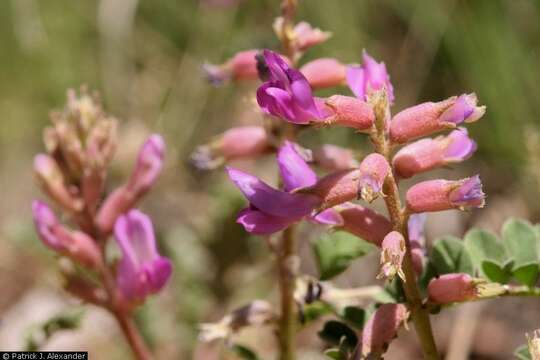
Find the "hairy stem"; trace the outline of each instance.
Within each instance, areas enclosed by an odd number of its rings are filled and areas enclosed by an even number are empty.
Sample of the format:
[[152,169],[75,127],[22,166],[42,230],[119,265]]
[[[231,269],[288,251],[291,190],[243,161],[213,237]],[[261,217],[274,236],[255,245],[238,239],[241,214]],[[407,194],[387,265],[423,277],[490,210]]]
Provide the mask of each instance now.
[[295,360],[295,343],[296,321],[296,313],[294,297],[295,283],[294,269],[295,257],[295,249],[294,226],[289,226],[283,233],[281,251],[278,255],[279,277],[281,312],[279,323],[279,332],[280,360]]
[[[422,299],[417,285],[416,276],[412,264],[411,248],[408,233],[408,214],[402,208],[397,181],[391,172],[387,177],[384,184],[383,191],[385,194],[384,200],[386,204],[394,230],[399,232],[403,235],[406,245],[406,253],[403,260],[402,268],[405,275],[405,280],[403,286],[415,329],[417,333],[425,359],[428,360],[437,360],[439,357],[435,342],[427,308],[422,303]],[[376,127],[371,136],[376,152],[384,156],[391,165],[390,147],[385,134],[386,108],[386,103],[383,98],[383,106],[375,106],[376,122]]]

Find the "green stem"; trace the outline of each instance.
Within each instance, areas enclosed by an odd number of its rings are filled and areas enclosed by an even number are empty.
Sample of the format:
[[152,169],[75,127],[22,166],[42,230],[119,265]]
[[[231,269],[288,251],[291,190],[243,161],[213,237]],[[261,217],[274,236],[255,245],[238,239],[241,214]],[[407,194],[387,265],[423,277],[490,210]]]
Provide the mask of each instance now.
[[281,252],[278,254],[279,276],[281,314],[279,321],[279,332],[280,360],[295,360],[296,313],[294,297],[295,285],[294,267],[295,257],[295,249],[294,226],[290,226],[283,232]]

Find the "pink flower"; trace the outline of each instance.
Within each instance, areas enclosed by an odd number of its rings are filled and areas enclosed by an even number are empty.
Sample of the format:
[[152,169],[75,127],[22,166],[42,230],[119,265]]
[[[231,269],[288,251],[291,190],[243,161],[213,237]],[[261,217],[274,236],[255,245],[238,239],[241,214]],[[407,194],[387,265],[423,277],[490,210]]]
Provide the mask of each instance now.
[[317,45],[326,41],[331,36],[330,32],[320,30],[319,28],[313,28],[309,23],[302,21],[295,25],[293,32],[293,40],[297,49],[301,51],[305,51],[311,47]]
[[346,66],[335,59],[331,58],[320,58],[307,63],[300,68],[300,72],[304,75],[313,89],[320,89],[334,87],[342,85],[345,81]]
[[331,125],[335,124],[340,126],[349,127],[361,131],[370,130],[374,124],[375,116],[371,107],[365,101],[351,97],[340,95],[334,95],[324,101],[326,106],[325,111],[324,123]]
[[343,220],[343,224],[337,227],[344,230],[380,247],[385,235],[392,231],[392,226],[389,220],[384,216],[368,208],[352,203],[344,203],[335,208]]
[[448,129],[453,129],[458,125],[462,123],[468,123],[476,121],[484,115],[486,109],[485,106],[477,106],[477,98],[475,94],[465,94],[458,97],[453,97],[440,102],[428,102],[420,104],[404,110],[395,115],[392,120],[390,126],[390,139],[395,143],[405,143],[414,139]]
[[449,164],[463,161],[469,158],[476,150],[477,146],[474,140],[468,137],[467,131],[464,127],[453,131],[447,136],[441,136],[434,139],[422,139],[404,147],[394,156],[393,162],[397,175],[403,178],[408,178],[420,173],[428,171],[435,168],[445,166]]
[[482,184],[478,175],[472,177],[456,181],[440,180],[433,180],[421,182],[413,186],[407,191],[406,198],[407,206],[408,210],[414,213],[431,212],[453,209],[465,209],[475,207],[483,207],[485,203],[485,195],[482,190]]
[[98,247],[93,239],[85,233],[78,231],[71,231],[65,228],[58,220],[58,219],[51,209],[43,202],[37,200],[32,203],[32,208],[33,218],[37,232],[40,238],[45,245],[61,254],[71,258],[76,261],[86,266],[95,267],[101,262],[101,254]]
[[359,174],[359,170],[355,169],[339,171],[330,174],[320,179],[312,186],[301,189],[298,193],[304,194],[315,195],[320,199],[320,203],[319,210],[327,209],[340,204],[356,199],[358,195]]
[[257,62],[256,57],[260,50],[253,49],[239,52],[230,59],[221,65],[214,65],[206,63],[202,66],[209,82],[215,85],[220,85],[228,81],[254,80],[258,79]]
[[431,280],[428,285],[428,292],[430,301],[440,304],[467,301],[473,299],[478,295],[477,286],[478,282],[469,275],[464,273],[455,273],[451,274],[445,274]]
[[362,358],[371,359],[379,358],[385,352],[388,345],[397,335],[398,330],[407,320],[409,315],[406,307],[402,304],[382,304],[375,312],[365,325],[362,332],[361,350]]
[[372,153],[365,157],[360,166],[359,192],[362,198],[367,202],[371,202],[377,198],[382,192],[384,182],[390,171],[390,167],[385,157],[377,153]]
[[172,272],[172,264],[170,260],[161,256],[158,252],[152,223],[149,217],[137,210],[132,210],[127,213],[119,217],[115,224],[114,231],[116,240],[120,248],[122,255],[117,271],[117,285],[123,296],[130,301],[142,301],[147,296],[155,293],[161,290],[167,282]]
[[377,278],[383,278],[391,280],[397,275],[405,282],[405,276],[402,269],[402,264],[404,256],[405,256],[406,248],[405,240],[402,234],[396,231],[393,231],[386,235],[382,243],[382,249],[380,261],[381,271]]
[[384,88],[387,92],[390,103],[394,101],[393,87],[390,81],[389,75],[383,62],[378,63],[364,50],[362,55],[363,59],[363,65],[350,66],[347,68],[346,79],[350,88],[357,98],[364,100],[367,100],[371,92],[380,90]]

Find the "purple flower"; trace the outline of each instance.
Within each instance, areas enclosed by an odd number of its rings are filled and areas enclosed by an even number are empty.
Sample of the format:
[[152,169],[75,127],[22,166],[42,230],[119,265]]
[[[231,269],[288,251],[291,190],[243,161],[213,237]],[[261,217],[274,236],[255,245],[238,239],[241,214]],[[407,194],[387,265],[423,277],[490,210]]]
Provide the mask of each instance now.
[[346,75],[347,83],[355,96],[365,101],[370,92],[379,90],[385,88],[387,92],[390,103],[392,103],[394,99],[393,88],[384,62],[378,63],[364,50],[362,55],[363,59],[363,65],[353,65],[348,67]]
[[427,218],[427,214],[423,213],[413,214],[409,217],[408,226],[408,235],[410,243],[416,243],[423,247],[424,242],[424,231],[425,223]]
[[152,223],[149,217],[136,209],[134,209],[119,217],[115,224],[114,231],[116,240],[120,248],[122,255],[117,272],[117,283],[118,287],[126,299],[133,301],[139,301],[144,299],[147,295],[155,293],[161,290],[169,278],[172,272],[172,264],[170,260],[161,256],[158,252]]
[[302,124],[307,124],[313,120],[317,120],[322,118],[321,111],[318,107],[312,94],[311,88],[307,80],[302,73],[292,68],[277,54],[269,50],[263,50],[264,60],[269,72],[269,80],[259,87],[257,91],[257,101],[263,112],[286,120],[293,123]]
[[482,183],[478,174],[463,181],[461,185],[449,194],[449,199],[452,204],[461,208],[470,207],[483,207],[485,200],[485,195],[482,190]]
[[248,232],[259,235],[270,234],[282,230],[292,224],[301,220],[305,217],[314,222],[333,225],[340,224],[342,220],[340,216],[331,209],[312,216],[312,211],[320,205],[321,199],[315,195],[296,193],[292,191],[314,185],[317,180],[317,176],[307,164],[296,144],[289,142],[285,142],[278,152],[278,165],[283,184],[283,190],[275,189],[256,177],[236,169],[228,167],[227,170],[229,177],[249,201],[250,205],[241,211],[237,220]]

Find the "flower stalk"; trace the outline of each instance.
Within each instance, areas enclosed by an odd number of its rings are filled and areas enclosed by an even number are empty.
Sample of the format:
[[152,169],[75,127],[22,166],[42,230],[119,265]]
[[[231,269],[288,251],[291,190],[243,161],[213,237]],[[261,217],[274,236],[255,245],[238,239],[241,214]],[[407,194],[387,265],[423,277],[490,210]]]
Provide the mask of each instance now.
[[280,297],[281,315],[279,321],[279,332],[280,360],[295,360],[295,353],[296,313],[296,305],[294,300],[295,284],[295,229],[292,225],[283,231],[281,252],[278,256]]

